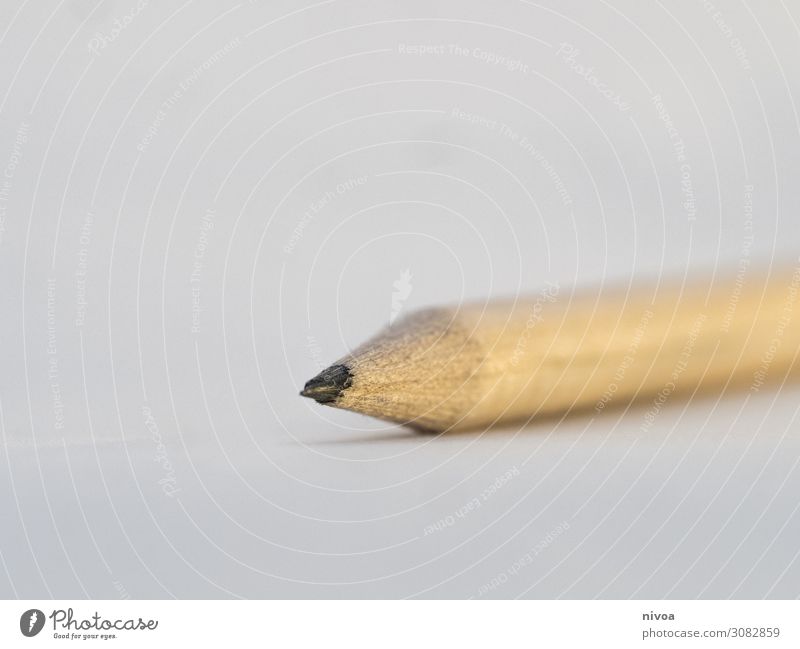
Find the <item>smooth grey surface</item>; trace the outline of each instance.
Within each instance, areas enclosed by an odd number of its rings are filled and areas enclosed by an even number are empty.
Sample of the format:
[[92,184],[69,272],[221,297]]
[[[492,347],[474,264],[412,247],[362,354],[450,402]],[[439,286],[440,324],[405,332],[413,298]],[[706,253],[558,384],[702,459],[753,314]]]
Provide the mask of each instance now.
[[5,4],[0,24],[0,418],[0,597],[267,597],[796,598],[800,593],[798,387],[686,402],[671,400],[644,431],[645,408],[472,435],[423,437],[366,418],[317,406],[296,395],[303,382],[387,323],[416,307],[537,291],[549,281],[566,300],[573,285],[720,272],[798,261],[800,186],[800,11],[789,3],[439,1],[163,3],[126,1]]

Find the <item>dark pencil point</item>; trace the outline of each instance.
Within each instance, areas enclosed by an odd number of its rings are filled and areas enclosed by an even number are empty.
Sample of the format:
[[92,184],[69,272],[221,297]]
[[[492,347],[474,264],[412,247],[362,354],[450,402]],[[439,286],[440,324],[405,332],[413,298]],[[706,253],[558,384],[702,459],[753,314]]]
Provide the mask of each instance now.
[[314,399],[319,403],[325,404],[335,402],[341,393],[352,384],[352,375],[349,368],[345,365],[337,364],[326,369],[306,383],[300,395]]

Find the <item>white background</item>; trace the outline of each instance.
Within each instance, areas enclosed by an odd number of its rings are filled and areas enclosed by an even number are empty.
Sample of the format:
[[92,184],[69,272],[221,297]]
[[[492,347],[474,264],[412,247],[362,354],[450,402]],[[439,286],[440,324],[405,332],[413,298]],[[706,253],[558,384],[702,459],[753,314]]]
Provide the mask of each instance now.
[[[735,271],[797,261],[800,205],[800,11],[791,3],[434,1],[214,2],[6,2],[0,20],[0,342],[0,595],[7,598],[448,597],[462,598],[797,597],[800,574],[798,387],[666,405],[645,433],[642,409],[444,438],[426,437],[298,398],[303,382],[399,315],[422,306],[536,291],[550,281],[566,299],[574,285]],[[437,48],[419,56],[408,51],[418,44]]]

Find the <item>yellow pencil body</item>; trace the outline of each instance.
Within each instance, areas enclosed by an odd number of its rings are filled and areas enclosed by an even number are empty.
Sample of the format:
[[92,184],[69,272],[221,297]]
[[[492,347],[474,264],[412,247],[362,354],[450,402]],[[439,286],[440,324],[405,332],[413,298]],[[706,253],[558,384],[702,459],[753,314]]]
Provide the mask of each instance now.
[[336,364],[348,370],[347,386],[328,404],[431,431],[475,429],[578,410],[599,412],[646,398],[660,404],[674,396],[730,385],[756,390],[769,381],[781,381],[795,366],[800,343],[800,269],[751,278],[736,277],[690,285],[668,284],[635,287],[629,290],[589,290],[568,294],[552,284],[525,300],[501,301],[419,311],[390,327]]

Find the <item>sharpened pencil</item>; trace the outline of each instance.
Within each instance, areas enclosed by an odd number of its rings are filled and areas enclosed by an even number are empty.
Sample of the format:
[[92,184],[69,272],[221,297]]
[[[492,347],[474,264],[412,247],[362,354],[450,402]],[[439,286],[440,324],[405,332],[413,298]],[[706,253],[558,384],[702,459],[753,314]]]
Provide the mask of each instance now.
[[493,301],[417,311],[400,320],[307,382],[301,394],[320,403],[433,432],[473,429],[533,420],[538,417],[577,411],[602,411],[637,401],[670,399],[706,390],[736,387],[756,391],[769,382],[780,382],[800,367],[797,361],[800,339],[799,295],[800,269],[775,273],[700,280],[692,283],[662,283],[625,289],[600,287],[566,293],[553,284],[525,299]]

